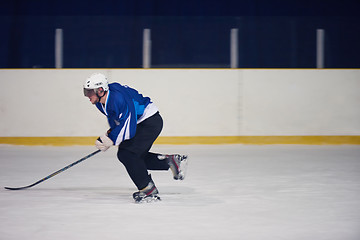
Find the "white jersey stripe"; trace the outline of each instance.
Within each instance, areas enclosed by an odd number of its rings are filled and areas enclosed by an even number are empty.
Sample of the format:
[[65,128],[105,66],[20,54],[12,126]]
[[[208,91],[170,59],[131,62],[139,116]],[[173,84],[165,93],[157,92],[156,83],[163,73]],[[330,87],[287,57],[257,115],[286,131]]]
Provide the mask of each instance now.
[[149,103],[147,107],[146,107],[142,116],[137,120],[137,124],[141,123],[143,121],[152,116],[157,112],[158,112],[158,109],[154,103]]
[[119,135],[118,135],[116,140],[115,145],[119,145],[122,141],[129,139],[130,139],[130,125],[131,113],[130,113],[128,118],[126,120],[121,130],[120,131]]

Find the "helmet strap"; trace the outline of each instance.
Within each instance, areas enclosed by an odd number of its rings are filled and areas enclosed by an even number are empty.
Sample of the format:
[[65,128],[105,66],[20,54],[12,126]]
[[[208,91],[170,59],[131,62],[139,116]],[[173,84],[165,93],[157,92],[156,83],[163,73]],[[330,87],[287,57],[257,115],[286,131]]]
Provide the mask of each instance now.
[[[96,91],[96,95],[99,99],[99,103],[101,101],[102,97],[104,97],[106,93],[107,92],[103,90],[103,94],[104,92],[103,96],[100,96],[98,93],[98,91]],[[98,89],[97,88],[97,90],[98,90]]]

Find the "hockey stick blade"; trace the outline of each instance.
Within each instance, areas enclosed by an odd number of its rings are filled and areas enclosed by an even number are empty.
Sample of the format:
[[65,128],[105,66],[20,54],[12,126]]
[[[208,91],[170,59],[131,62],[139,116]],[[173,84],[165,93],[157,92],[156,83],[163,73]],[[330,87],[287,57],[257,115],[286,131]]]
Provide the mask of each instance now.
[[20,187],[4,187],[5,189],[10,190],[21,190],[30,188],[52,177],[62,172],[87,159],[93,156],[101,151],[102,150],[98,150],[78,160],[55,172],[40,180],[32,184],[26,186]]

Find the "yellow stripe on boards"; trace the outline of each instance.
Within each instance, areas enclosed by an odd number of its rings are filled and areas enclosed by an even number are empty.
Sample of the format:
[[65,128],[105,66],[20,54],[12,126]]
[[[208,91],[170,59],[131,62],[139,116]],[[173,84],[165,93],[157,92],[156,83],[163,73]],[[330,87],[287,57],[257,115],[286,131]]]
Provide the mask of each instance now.
[[[360,145],[360,136],[194,136],[172,137],[160,136],[155,142],[155,144],[185,145],[194,144],[250,144],[255,145],[278,144],[294,144],[317,145],[338,145],[345,144]],[[41,145],[60,146],[83,145],[94,145],[97,137],[92,137],[0,137],[0,144],[23,145]]]
[[255,145],[276,144],[296,144],[317,145],[330,144],[328,145],[351,144],[360,144],[360,136],[213,136],[209,137],[161,137],[154,143],[161,144],[251,144]]
[[62,146],[79,145],[94,145],[97,138],[98,137],[0,137],[0,144],[22,145],[31,145],[29,146],[38,145]]

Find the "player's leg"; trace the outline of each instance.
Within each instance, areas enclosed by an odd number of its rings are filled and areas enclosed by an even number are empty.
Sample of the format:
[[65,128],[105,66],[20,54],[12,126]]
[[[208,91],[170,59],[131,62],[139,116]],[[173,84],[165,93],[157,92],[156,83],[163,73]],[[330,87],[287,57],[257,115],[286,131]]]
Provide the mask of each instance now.
[[[144,159],[144,155],[147,155],[148,151],[151,147],[153,143],[160,133],[162,129],[163,122],[161,117],[158,113],[139,124],[138,124],[136,133],[134,137],[121,143],[119,146],[117,157],[123,163],[130,177],[140,192],[135,192],[133,196],[136,202],[146,199],[144,198],[151,198],[160,199],[157,197],[158,191],[155,185],[147,171],[147,166]],[[162,168],[170,168],[163,163]]]
[[137,137],[141,140],[152,144],[141,144],[143,147],[148,145],[148,149],[142,150],[143,154],[142,157],[144,160],[148,170],[166,170],[171,169],[173,174],[173,178],[177,180],[184,180],[187,167],[187,156],[178,154],[170,155],[161,154],[149,152],[150,148],[157,137],[157,135],[151,134],[152,130],[158,128],[157,126],[162,125],[162,119],[160,115],[161,114],[157,114],[152,117],[146,120],[142,123],[138,125],[137,132]]

